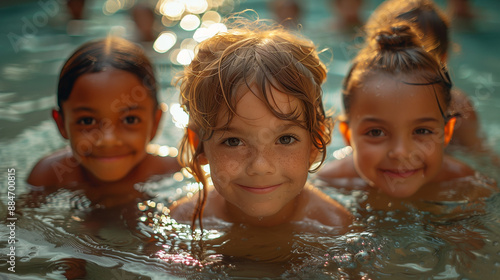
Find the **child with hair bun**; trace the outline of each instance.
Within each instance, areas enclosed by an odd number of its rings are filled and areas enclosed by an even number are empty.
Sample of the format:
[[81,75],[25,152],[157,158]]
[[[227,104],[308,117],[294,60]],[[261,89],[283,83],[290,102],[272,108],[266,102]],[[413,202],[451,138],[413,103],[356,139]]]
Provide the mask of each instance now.
[[424,48],[414,29],[407,22],[403,21],[381,26],[367,38],[367,44],[353,60],[353,64],[344,82],[343,99],[344,112],[339,127],[346,143],[352,147],[352,154],[341,160],[334,161],[319,172],[318,177],[334,185],[337,178],[361,178],[365,182],[355,186],[365,190],[373,190],[374,194],[368,197],[370,205],[393,209],[401,206],[390,202],[399,199],[410,201],[472,201],[489,196],[497,190],[494,186],[486,184],[470,184],[466,182],[477,180],[474,169],[444,153],[444,149],[450,141],[453,133],[456,117],[449,113],[452,83],[445,67],[435,55]]
[[[189,116],[190,120],[181,144],[179,157],[182,165],[188,168],[201,186],[197,195],[174,202],[171,209],[171,216],[178,221],[191,221],[193,226],[207,219],[216,219],[232,223],[261,227],[268,227],[303,221],[314,221],[323,225],[344,227],[350,223],[351,217],[347,210],[338,203],[314,187],[307,183],[308,173],[314,171],[324,160],[327,146],[330,142],[332,121],[323,108],[321,84],[326,80],[326,68],[319,59],[314,45],[308,40],[302,39],[279,27],[256,26],[246,23],[239,27],[217,35],[202,42],[192,62],[179,77],[181,102]],[[210,173],[205,172],[203,167],[208,163],[210,167]]]
[[[438,57],[444,65],[447,63],[449,50],[451,45],[449,32],[450,28],[450,21],[443,11],[431,0],[386,0],[377,7],[366,23],[364,29],[368,37],[379,31],[379,28],[384,26],[391,22],[406,21],[414,27],[422,41],[426,45],[426,49]],[[457,119],[452,140],[450,142],[450,147],[468,151],[485,153],[492,151],[485,142],[484,135],[482,135],[478,117],[473,104],[467,95],[462,91],[454,87],[451,92],[452,99],[450,105],[449,111],[456,116]]]

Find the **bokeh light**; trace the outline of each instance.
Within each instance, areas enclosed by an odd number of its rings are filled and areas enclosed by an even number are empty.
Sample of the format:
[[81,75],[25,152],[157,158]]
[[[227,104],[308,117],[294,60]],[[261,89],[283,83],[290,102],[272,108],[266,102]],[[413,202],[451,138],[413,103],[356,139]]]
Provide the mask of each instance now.
[[159,8],[159,12],[163,15],[173,20],[180,19],[185,10],[185,4],[181,1],[174,0],[172,1],[160,1],[158,2]]
[[170,31],[165,31],[167,32],[162,32],[159,36],[155,41],[153,45],[153,49],[157,52],[160,53],[164,53],[171,49],[175,44],[177,42],[177,38],[176,34]]
[[218,33],[223,32],[227,32],[227,27],[222,23],[214,23],[207,28],[203,27],[198,28],[195,32],[192,38],[198,42],[201,42],[216,35]]
[[200,14],[205,12],[208,8],[208,2],[205,0],[188,0],[190,1],[186,1],[186,10],[192,13],[196,14]]
[[184,110],[179,103],[172,103],[170,107],[170,113],[172,116],[172,120],[176,127],[183,128],[187,127],[189,120],[189,116]]
[[194,57],[194,51],[189,49],[181,49],[178,54],[177,57],[177,62],[182,65],[189,65]]
[[180,22],[180,27],[185,30],[187,31],[191,31],[197,29],[200,24],[200,20],[198,16],[191,14],[187,14],[189,15],[184,16]]
[[204,27],[208,27],[214,23],[220,23],[221,21],[221,17],[219,13],[215,11],[207,11],[201,18],[203,28]]

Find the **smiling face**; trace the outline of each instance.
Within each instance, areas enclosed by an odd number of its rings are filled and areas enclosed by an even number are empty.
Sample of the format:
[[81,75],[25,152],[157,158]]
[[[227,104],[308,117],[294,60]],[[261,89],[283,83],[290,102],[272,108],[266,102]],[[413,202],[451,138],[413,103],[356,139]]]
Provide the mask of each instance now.
[[154,136],[161,116],[161,112],[156,105],[146,89],[135,75],[129,72],[112,68],[106,70],[101,72],[84,74],[76,80],[69,98],[62,105],[62,114],[55,113],[54,117],[61,133],[70,142],[74,157],[93,176],[102,181],[116,181],[122,179],[146,157],[146,146]]
[[[363,85],[354,89],[347,123],[341,124],[341,129],[345,139],[353,148],[353,155],[355,167],[359,175],[371,185],[394,197],[410,197],[424,185],[432,181],[439,173],[442,165],[444,149],[451,136],[453,129],[453,122],[445,122],[438,105],[434,91],[432,86],[409,85],[402,82],[419,82],[407,75],[396,77],[383,74],[375,74],[366,78]],[[446,110],[442,96],[437,92],[442,109]]]
[[[232,217],[247,216],[257,218],[264,217],[268,218],[289,216],[293,213],[295,200],[305,186],[309,169],[317,154],[317,149],[312,145],[311,138],[307,130],[293,122],[277,118],[258,97],[247,88],[243,87],[237,94],[239,98],[236,107],[236,114],[226,129],[215,130],[213,136],[208,140],[203,142],[204,153],[200,155],[201,161],[209,162],[211,177],[215,188],[227,203],[226,208],[231,211]],[[279,91],[273,89],[272,94],[276,103],[274,109],[286,113],[291,113],[294,109],[301,110],[298,101]],[[223,127],[226,121],[222,112],[218,118],[217,127]]]

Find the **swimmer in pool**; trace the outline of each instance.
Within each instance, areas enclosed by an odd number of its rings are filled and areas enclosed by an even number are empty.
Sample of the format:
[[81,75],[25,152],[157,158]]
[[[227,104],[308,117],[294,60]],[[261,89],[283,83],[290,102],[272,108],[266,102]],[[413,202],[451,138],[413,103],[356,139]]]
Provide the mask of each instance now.
[[[314,45],[309,41],[298,37],[279,27],[258,27],[248,23],[240,27],[217,35],[200,43],[196,56],[180,77],[181,103],[189,115],[190,121],[181,144],[179,157],[182,165],[190,170],[201,187],[197,195],[174,202],[171,208],[171,215],[176,221],[191,222],[193,227],[207,219],[216,219],[236,224],[243,224],[260,227],[270,227],[292,222],[311,221],[324,225],[343,228],[351,223],[350,213],[337,202],[307,182],[309,172],[314,171],[325,158],[326,147],[330,142],[332,122],[323,109],[321,85],[326,77],[326,69],[319,59]],[[210,174],[205,173],[202,165],[210,165]]]
[[157,86],[152,64],[138,45],[121,38],[110,37],[90,42],[84,44],[75,51],[65,63],[60,74],[57,95],[58,108],[51,111],[61,136],[69,140],[69,147],[44,157],[33,168],[27,181],[31,185],[57,189],[62,187],[73,188],[84,188],[90,200],[103,206],[117,204],[129,197],[133,197],[136,190],[132,187],[135,183],[144,182],[154,177],[170,174],[180,169],[177,159],[149,154],[146,150],[149,143],[155,137],[162,114],[157,98]]
[[470,201],[490,196],[497,188],[481,188],[468,184],[446,184],[451,181],[472,176],[477,173],[470,167],[443,152],[451,139],[456,118],[449,113],[451,97],[451,81],[444,66],[436,56],[424,48],[415,31],[407,21],[387,25],[367,39],[367,44],[356,57],[345,81],[343,95],[344,114],[339,126],[346,143],[352,147],[352,154],[341,160],[333,161],[318,173],[319,178],[334,185],[338,178],[362,179],[364,183],[347,186],[365,190],[372,190],[369,196],[370,205],[386,209],[400,206],[389,202],[399,199],[429,201]]

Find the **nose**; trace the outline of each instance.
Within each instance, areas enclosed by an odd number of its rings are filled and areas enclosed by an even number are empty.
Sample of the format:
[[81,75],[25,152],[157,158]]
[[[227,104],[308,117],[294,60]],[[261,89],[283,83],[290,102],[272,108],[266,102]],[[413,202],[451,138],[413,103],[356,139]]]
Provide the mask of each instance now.
[[410,156],[413,150],[413,142],[412,140],[407,138],[408,137],[397,137],[391,142],[391,146],[388,153],[388,157],[392,159],[403,160],[407,160]]
[[122,141],[118,131],[119,130],[112,126],[105,126],[107,127],[103,127],[100,129],[101,135],[97,140],[96,142],[96,146],[101,147],[105,147],[121,145]]
[[252,175],[267,175],[272,174],[276,172],[276,168],[274,160],[276,159],[271,149],[261,148],[253,150],[249,158],[249,161],[247,167],[247,174]]

